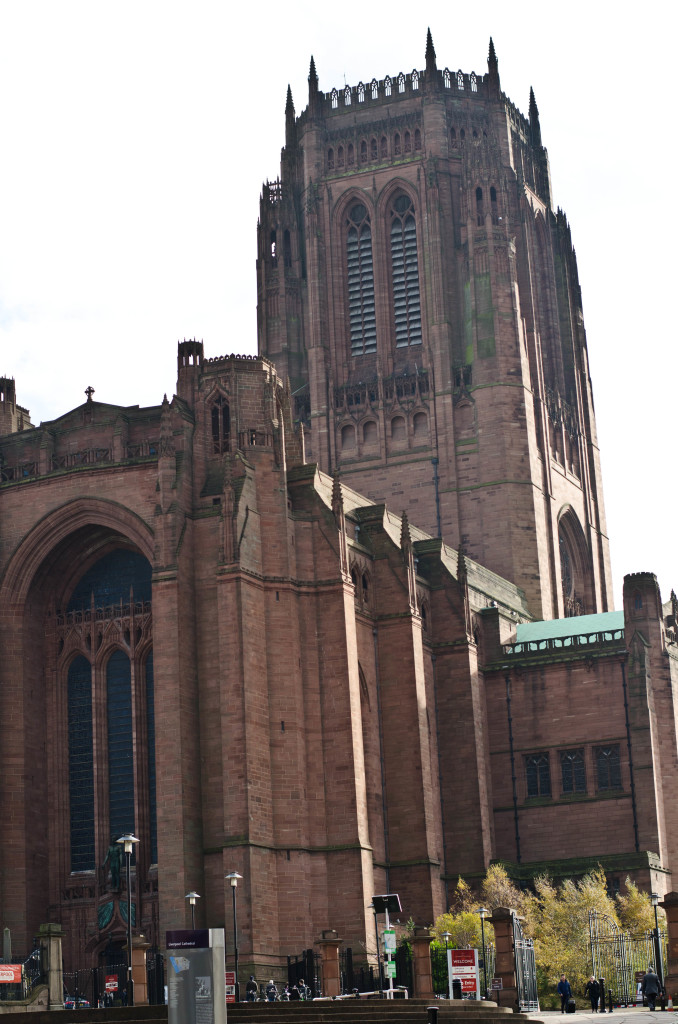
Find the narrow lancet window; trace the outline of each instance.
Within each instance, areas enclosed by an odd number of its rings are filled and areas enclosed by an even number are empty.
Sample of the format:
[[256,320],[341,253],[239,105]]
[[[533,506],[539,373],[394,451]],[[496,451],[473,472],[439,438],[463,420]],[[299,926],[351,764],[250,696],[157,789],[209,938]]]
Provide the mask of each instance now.
[[376,321],[371,227],[367,209],[363,204],[357,203],[352,206],[348,214],[347,233],[347,277],[351,356],[359,356],[376,352]]
[[416,227],[413,204],[407,195],[401,194],[395,198],[391,213],[391,248],[393,295],[396,348],[422,344],[421,314]]

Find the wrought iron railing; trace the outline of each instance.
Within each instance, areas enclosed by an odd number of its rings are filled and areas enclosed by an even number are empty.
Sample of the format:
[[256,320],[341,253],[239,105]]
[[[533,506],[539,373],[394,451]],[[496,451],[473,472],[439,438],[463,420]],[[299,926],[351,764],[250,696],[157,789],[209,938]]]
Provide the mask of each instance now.
[[[624,931],[608,916],[594,910],[589,912],[589,944],[592,972],[595,977],[604,979],[616,1002],[625,1005],[634,1004],[636,1000],[637,984],[636,977],[645,972],[650,964],[657,968],[655,938],[652,930],[642,936],[634,937]],[[659,935],[662,963],[662,977],[666,977],[667,949],[667,934],[660,928]]]

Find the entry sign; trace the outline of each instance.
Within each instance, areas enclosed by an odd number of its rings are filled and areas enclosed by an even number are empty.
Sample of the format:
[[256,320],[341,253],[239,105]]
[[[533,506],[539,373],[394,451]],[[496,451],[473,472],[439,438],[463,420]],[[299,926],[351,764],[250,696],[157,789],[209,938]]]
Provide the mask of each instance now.
[[117,975],[106,975],[105,978],[105,987],[106,991],[118,991],[118,979]]
[[225,971],[226,1001],[226,1003],[235,1003],[236,999],[236,977],[234,971]]
[[479,975],[479,961],[478,950],[472,949],[454,949],[448,950],[449,996],[452,999],[452,984],[454,980],[460,980],[462,995],[472,998],[479,999],[480,994]]
[[0,983],[21,983],[22,979],[22,964],[0,964]]
[[383,935],[384,951],[387,953],[396,953],[396,934],[395,929],[389,929],[383,929]]

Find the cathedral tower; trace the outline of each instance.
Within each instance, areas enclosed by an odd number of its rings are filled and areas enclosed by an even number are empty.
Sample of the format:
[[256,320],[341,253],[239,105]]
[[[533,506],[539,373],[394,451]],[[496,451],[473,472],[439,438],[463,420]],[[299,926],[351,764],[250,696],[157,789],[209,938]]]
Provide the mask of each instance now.
[[258,348],[291,382],[297,419],[304,424],[307,457],[369,497],[408,509],[416,523],[524,589],[533,616],[546,618],[608,610],[612,597],[601,476],[576,259],[565,214],[553,209],[547,153],[542,144],[538,107],[531,91],[527,119],[501,91],[497,58],[491,40],[485,75],[439,69],[429,31],[424,68],[321,93],[313,58],[310,65],[308,106],[297,118],[289,89],[280,178],[263,186],[258,234]]

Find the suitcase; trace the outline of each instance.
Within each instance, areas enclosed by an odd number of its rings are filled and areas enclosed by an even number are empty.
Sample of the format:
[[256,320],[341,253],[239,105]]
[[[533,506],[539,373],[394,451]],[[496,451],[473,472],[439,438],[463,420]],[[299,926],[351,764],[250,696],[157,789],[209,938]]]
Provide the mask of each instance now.
[[576,1009],[576,1006],[574,998],[570,998],[567,1002],[566,1007],[566,1013],[575,1013]]

